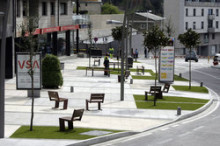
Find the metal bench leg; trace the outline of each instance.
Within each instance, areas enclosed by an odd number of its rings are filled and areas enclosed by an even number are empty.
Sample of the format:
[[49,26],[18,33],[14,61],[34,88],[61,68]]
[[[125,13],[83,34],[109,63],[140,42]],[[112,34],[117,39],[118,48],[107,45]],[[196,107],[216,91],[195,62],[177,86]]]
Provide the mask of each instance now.
[[94,69],[92,69],[92,76],[94,76]]
[[60,131],[65,131],[65,121],[63,119],[59,118],[59,121]]
[[101,110],[101,102],[98,102],[98,110]]
[[73,129],[73,122],[69,121],[68,122],[68,129]]
[[89,110],[88,105],[88,101],[86,99],[86,110]]
[[69,100],[64,100],[63,109],[67,109],[68,101]]
[[59,108],[59,101],[55,101],[55,108]]

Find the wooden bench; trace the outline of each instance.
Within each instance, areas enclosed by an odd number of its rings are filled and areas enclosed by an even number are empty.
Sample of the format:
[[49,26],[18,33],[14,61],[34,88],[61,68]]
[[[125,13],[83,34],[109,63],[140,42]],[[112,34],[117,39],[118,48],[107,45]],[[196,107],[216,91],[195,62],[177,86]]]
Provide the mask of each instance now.
[[63,105],[63,109],[67,109],[68,101],[68,99],[64,98],[60,98],[58,94],[58,92],[52,91],[48,91],[48,93],[50,101],[55,101],[55,108],[59,108],[59,104],[60,102],[64,102]]
[[77,109],[79,110],[74,110],[72,116],[73,117],[63,117],[59,118],[59,123],[60,131],[65,131],[65,121],[69,122],[68,123],[68,129],[73,129],[73,122],[76,121],[81,121],[83,115],[84,109]]
[[89,110],[88,103],[98,103],[98,110],[101,110],[101,103],[105,102],[104,101],[104,98],[105,94],[103,93],[92,93],[89,100],[87,98],[86,101],[86,110]]
[[113,65],[113,69],[115,70],[115,66],[117,65],[118,67],[119,69],[119,67],[121,63],[122,62],[109,62],[109,66],[112,65]]
[[139,71],[143,71],[142,72],[144,76],[145,69],[144,66],[138,67],[137,65],[137,74],[139,74]]
[[164,93],[168,93],[169,92],[170,84],[169,83],[165,83],[165,84],[162,91]]
[[155,95],[156,99],[155,97],[155,101],[157,99],[162,99],[163,95],[162,96],[161,86],[150,86],[150,91],[149,92],[145,91],[145,100],[148,100],[148,93],[152,94],[150,95]]
[[91,70],[92,72],[92,76],[94,76],[94,71],[104,71],[102,72],[107,71],[108,73],[109,78],[110,76],[110,69],[107,69],[99,67],[86,67],[86,77],[87,75],[87,71]]

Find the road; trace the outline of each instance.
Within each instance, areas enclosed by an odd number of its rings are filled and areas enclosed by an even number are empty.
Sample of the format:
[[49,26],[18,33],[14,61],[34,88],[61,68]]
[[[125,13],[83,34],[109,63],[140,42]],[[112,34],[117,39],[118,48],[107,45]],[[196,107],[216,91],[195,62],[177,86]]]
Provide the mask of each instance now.
[[[219,83],[220,85],[220,69],[215,69],[210,67],[210,64],[207,63],[207,60],[199,60],[199,63],[192,62],[192,80],[199,82],[203,82],[205,86],[211,89],[216,92],[218,96],[214,93],[212,94],[216,96],[212,106],[204,112],[191,118],[187,119],[152,130],[128,137],[114,140],[106,143],[98,144],[99,145],[103,145],[126,146],[187,146],[220,146],[220,111],[219,104],[220,88]],[[180,59],[176,60],[175,73],[182,73],[183,77],[188,77],[188,64]]]

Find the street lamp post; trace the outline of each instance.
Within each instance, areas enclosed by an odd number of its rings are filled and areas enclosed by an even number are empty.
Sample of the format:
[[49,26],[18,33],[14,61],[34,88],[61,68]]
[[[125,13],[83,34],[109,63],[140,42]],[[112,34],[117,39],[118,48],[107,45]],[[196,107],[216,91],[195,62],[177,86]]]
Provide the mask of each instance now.
[[4,134],[5,128],[4,130],[5,120],[5,87],[5,53],[6,43],[7,25],[8,15],[11,2],[11,0],[5,0],[6,6],[4,10],[4,12],[0,12],[0,19],[2,19],[3,24],[1,24],[2,28],[1,27],[0,29],[2,29],[1,40],[1,49],[0,56],[1,54],[0,63],[0,70],[1,68],[0,75],[0,138],[4,138]]
[[2,23],[3,21],[3,25],[1,22],[0,26],[3,26],[0,28],[1,32],[1,51],[0,55],[1,54],[0,58],[1,56],[0,65],[0,70],[1,68],[0,75],[0,88],[1,86],[0,93],[0,116],[1,114],[0,119],[0,138],[4,138],[4,111],[5,109],[4,104],[5,100],[4,93],[4,87],[5,71],[5,43],[4,38],[5,38],[4,34],[5,30],[3,29],[4,25],[4,16],[5,16],[4,12],[0,12],[0,19]]

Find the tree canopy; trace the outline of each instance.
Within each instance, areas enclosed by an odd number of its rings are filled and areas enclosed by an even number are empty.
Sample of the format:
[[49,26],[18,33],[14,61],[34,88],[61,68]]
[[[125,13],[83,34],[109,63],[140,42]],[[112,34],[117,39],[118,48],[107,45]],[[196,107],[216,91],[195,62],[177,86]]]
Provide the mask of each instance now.
[[120,14],[120,12],[118,8],[118,7],[115,6],[111,4],[105,3],[102,7],[102,14]]
[[186,30],[188,31],[183,34],[180,34],[178,37],[178,39],[180,42],[181,43],[187,48],[192,48],[197,46],[200,42],[200,35],[194,31],[190,28],[191,29]]

